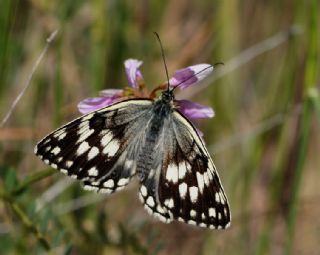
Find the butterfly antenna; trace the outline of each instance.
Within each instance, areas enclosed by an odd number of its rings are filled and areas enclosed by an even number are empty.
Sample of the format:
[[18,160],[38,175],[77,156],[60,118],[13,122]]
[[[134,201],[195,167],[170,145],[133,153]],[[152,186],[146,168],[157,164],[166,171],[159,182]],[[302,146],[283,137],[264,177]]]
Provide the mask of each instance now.
[[221,62],[217,62],[219,63],[216,63],[205,68],[194,74],[181,82],[175,86],[173,87],[171,91],[173,91],[178,87],[187,81],[191,79],[201,73],[210,68],[214,68],[218,65],[225,65]]
[[160,44],[161,52],[164,64],[166,74],[168,86],[167,88],[168,92],[170,87],[169,81],[169,77],[167,67],[166,61],[163,48],[161,40],[159,34],[156,32],[154,32],[155,36],[156,36],[159,43]]

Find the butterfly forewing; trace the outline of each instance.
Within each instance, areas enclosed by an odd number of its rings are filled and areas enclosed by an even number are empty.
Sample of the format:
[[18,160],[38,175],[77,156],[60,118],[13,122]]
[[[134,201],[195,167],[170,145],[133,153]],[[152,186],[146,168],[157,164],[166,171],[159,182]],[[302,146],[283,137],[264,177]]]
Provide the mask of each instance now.
[[124,187],[135,173],[135,155],[137,144],[141,138],[137,134],[144,135],[143,129],[147,126],[148,116],[152,104],[151,100],[138,99],[124,101],[83,116],[71,122],[50,134],[37,144],[34,152],[47,164],[58,169],[62,172],[83,181],[86,189],[90,189],[108,193],[118,190]]

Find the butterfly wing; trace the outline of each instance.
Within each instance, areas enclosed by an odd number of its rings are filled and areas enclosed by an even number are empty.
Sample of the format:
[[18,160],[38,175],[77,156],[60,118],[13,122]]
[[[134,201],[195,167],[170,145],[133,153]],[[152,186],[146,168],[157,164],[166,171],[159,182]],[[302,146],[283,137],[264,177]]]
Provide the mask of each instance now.
[[215,167],[210,156],[203,143],[192,124],[178,111],[174,111],[165,122],[158,146],[159,156],[154,160],[153,168],[158,170],[149,172],[154,175],[148,177],[142,184],[140,191],[140,197],[149,212],[165,222],[171,222],[173,219],[194,225],[211,228],[226,228],[230,225],[231,217],[228,202]]
[[77,119],[69,123],[50,134],[38,143],[35,149],[35,154],[39,156],[45,163],[76,179],[82,180],[84,184],[84,188],[101,192],[111,193],[124,187],[135,173],[135,156],[140,140],[145,139],[143,130],[147,126],[148,116],[152,105],[152,101],[147,99],[132,99],[117,103],[102,109],[92,112]]

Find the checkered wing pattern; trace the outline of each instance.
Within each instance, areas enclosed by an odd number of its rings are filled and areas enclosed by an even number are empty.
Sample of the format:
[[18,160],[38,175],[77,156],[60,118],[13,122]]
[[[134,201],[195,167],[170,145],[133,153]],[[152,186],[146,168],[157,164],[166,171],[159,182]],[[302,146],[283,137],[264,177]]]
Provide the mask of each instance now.
[[135,155],[138,145],[144,134],[143,129],[147,126],[148,116],[152,104],[152,100],[142,99],[135,99],[121,102],[83,116],[65,125],[47,136],[36,145],[35,150],[35,154],[47,164],[74,178],[82,181],[85,189],[107,193],[111,193],[126,186],[130,179],[135,173],[136,166],[135,159]]
[[157,151],[160,155],[155,160],[148,177],[142,182],[139,195],[147,210],[152,214],[164,222],[169,222],[176,220],[197,226],[218,229],[226,228],[230,225],[231,217],[227,198],[220,182],[218,174],[210,156],[202,140],[191,123],[178,111],[174,111],[170,118],[165,124],[158,145]]

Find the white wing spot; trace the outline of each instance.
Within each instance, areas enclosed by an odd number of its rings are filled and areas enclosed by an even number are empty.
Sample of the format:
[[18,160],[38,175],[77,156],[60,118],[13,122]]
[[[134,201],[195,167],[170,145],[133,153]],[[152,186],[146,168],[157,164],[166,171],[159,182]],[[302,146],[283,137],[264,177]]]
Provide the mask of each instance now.
[[53,163],[52,162],[51,167],[52,167],[56,169],[57,169],[57,165]]
[[56,155],[62,150],[58,147],[56,147],[50,152],[53,153],[55,155]]
[[162,222],[166,223],[170,223],[168,222],[172,221],[166,218],[162,215],[157,213],[153,213],[154,216]]
[[112,190],[103,188],[101,188],[100,190],[99,188],[99,193],[103,193],[108,194],[112,193]]
[[150,196],[149,196],[146,201],[147,205],[151,206],[149,207],[154,207],[155,205],[154,199]]
[[204,182],[207,187],[210,185],[210,181],[208,175],[209,175],[211,174],[207,171],[208,172],[204,172],[203,176]]
[[191,225],[196,225],[196,221],[191,220],[190,219],[187,223]]
[[73,163],[74,162],[69,160],[65,162],[66,167],[70,168],[73,164]]
[[93,168],[90,168],[88,172],[90,176],[97,176],[98,175],[98,171],[96,167],[91,167]]
[[[76,143],[77,144],[84,141],[85,140],[94,133],[94,129],[89,129],[89,130],[82,133],[80,135]],[[80,130],[81,131],[80,129],[78,132],[78,134]]]
[[89,128],[89,121],[87,120],[85,121],[83,121],[79,124],[77,133],[80,134],[86,130],[87,128],[88,126]]
[[218,220],[221,220],[222,216],[220,212],[218,214]]
[[109,142],[113,139],[113,137],[109,132],[105,134],[101,140],[101,144],[103,147],[107,146]]
[[90,120],[93,116],[95,114],[91,113],[87,115],[82,118],[84,120]]
[[47,159],[45,159],[44,162],[46,164],[50,164],[49,160]]
[[216,192],[215,195],[215,199],[217,203],[220,203],[220,197],[219,192]]
[[145,186],[143,184],[140,189],[141,195],[144,197],[148,196],[147,195],[147,190]]
[[116,191],[120,191],[124,189],[126,187],[124,186],[119,186],[114,190]]
[[56,139],[61,140],[66,136],[66,131],[65,133],[66,129],[64,128],[63,128],[59,130],[53,135]]
[[144,207],[148,212],[150,215],[154,215],[154,214],[153,210],[149,207],[150,206],[144,205]]
[[193,186],[189,188],[190,198],[192,203],[196,203],[198,198],[198,188],[194,186]]
[[178,217],[178,221],[182,222],[186,222],[184,221],[186,220],[180,217]]
[[104,182],[103,186],[107,188],[113,188],[114,186],[114,181],[111,179],[107,180],[109,181]]
[[204,223],[200,223],[199,226],[202,227],[206,227],[208,226]]
[[77,155],[78,156],[79,156],[86,152],[90,147],[88,143],[89,142],[82,142],[79,146],[76,153]]
[[192,209],[190,211],[190,217],[195,218],[196,216],[196,211]]
[[185,183],[181,183],[179,186],[179,193],[182,199],[185,199],[187,192],[187,184]]
[[59,140],[61,140],[65,138],[66,134],[67,133],[62,133],[56,138]]
[[83,187],[85,190],[92,191],[97,191],[100,189],[97,187],[86,185]]
[[201,215],[202,220],[205,220],[206,218],[205,214],[203,212]]
[[207,175],[209,180],[209,182],[213,180],[213,177],[214,173],[209,171],[207,171]]
[[42,142],[43,144],[44,145],[50,142],[51,140],[52,139],[48,138],[46,139]]
[[103,153],[108,155],[110,157],[114,156],[118,150],[120,146],[119,142],[116,140],[114,140],[110,142],[107,147],[104,148]]
[[99,153],[99,149],[98,148],[94,146],[95,147],[92,147],[88,154],[88,160],[90,160],[96,157]]
[[164,202],[165,205],[169,208],[173,208],[174,206],[174,202],[172,198],[170,199],[166,199]]
[[202,174],[198,172],[196,173],[198,185],[199,191],[202,195],[203,192],[204,186],[204,179]]
[[126,178],[122,178],[118,181],[117,185],[119,186],[123,186],[126,185],[129,181],[130,180]]
[[209,208],[209,215],[210,217],[214,217],[215,219],[216,215],[216,211],[215,208]]
[[48,152],[51,148],[50,144],[49,146],[48,146],[43,150],[46,152]]
[[68,174],[68,171],[65,169],[60,169],[60,172],[64,174]]
[[220,193],[220,202],[221,204],[225,204],[225,199],[223,194],[221,190]]
[[159,213],[164,214],[165,212],[165,210],[159,205],[157,205],[156,209]]
[[174,182],[172,183],[177,183],[178,181],[178,169],[176,165],[174,164],[170,164],[168,167],[166,174],[166,179],[169,181]]
[[184,178],[186,174],[187,171],[186,162],[182,161],[183,162],[180,162],[178,167],[179,171],[179,178],[180,180]]

